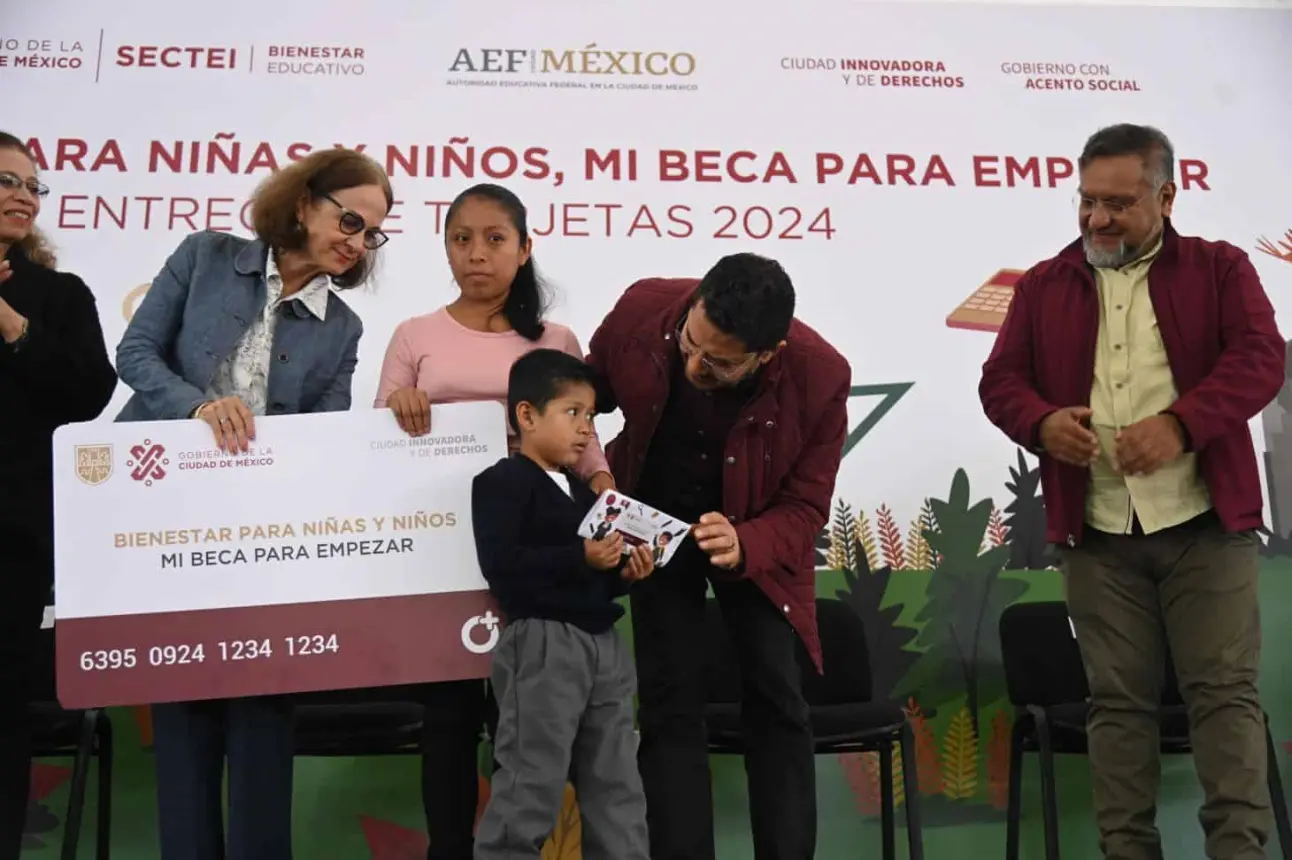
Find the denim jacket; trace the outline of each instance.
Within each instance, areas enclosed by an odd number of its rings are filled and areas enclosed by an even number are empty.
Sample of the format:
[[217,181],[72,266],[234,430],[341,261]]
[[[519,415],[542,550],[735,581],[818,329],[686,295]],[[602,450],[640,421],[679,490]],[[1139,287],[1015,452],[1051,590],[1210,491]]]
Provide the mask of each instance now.
[[[267,299],[266,264],[268,249],[263,242],[205,230],[186,237],[161,269],[128,326],[115,354],[118,377],[135,392],[117,416],[118,421],[185,419],[206,399],[206,391],[221,363],[229,356]],[[285,303],[275,328],[267,394],[266,415],[349,410],[352,379],[363,328],[358,316],[335,292],[329,292],[325,320],[318,320],[296,302]]]

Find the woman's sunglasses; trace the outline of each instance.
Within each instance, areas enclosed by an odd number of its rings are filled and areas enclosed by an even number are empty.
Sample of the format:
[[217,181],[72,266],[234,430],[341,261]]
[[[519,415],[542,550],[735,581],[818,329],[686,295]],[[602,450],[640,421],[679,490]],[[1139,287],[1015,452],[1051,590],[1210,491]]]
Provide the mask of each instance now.
[[363,234],[363,242],[365,249],[374,250],[385,244],[388,240],[388,235],[378,228],[366,229],[366,221],[362,216],[344,206],[327,193],[322,196],[340,210],[338,226],[342,233],[349,235]]

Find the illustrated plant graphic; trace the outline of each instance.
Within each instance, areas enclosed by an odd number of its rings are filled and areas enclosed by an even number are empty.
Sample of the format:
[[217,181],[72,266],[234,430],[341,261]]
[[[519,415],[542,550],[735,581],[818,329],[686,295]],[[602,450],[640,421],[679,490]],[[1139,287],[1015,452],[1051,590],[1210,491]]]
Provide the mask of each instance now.
[[931,797],[943,794],[944,786],[942,771],[942,759],[938,749],[937,739],[932,724],[914,698],[910,698],[905,709],[911,723],[915,744],[915,753],[919,791],[922,796]]
[[989,799],[993,807],[1000,810],[1007,809],[1010,762],[1011,718],[1005,709],[997,709],[993,714],[990,724],[990,733],[986,748],[988,791]]
[[978,791],[978,736],[975,717],[967,706],[959,709],[953,716],[944,735],[941,766],[943,789],[942,794],[950,800],[966,800],[972,798]]
[[1044,502],[1040,492],[1040,469],[1030,467],[1021,447],[1017,453],[1017,465],[1009,468],[1010,480],[1005,484],[1013,498],[1005,508],[1006,516],[1003,523],[1009,537],[1008,570],[1044,570],[1055,564],[1046,537]]
[[997,627],[1001,611],[1028,591],[1025,583],[1000,577],[1011,551],[1008,545],[982,547],[993,509],[990,498],[971,503],[968,475],[962,468],[955,473],[947,500],[929,500],[936,526],[922,535],[939,561],[926,587],[927,601],[914,619],[923,626],[915,644],[923,653],[906,687],[918,691],[922,706],[936,708],[965,696],[973,737],[980,737],[979,706],[1003,696],[1004,687]]
[[562,806],[555,829],[543,847],[540,860],[577,860],[581,857],[582,839],[581,819],[575,791],[572,785],[567,784]]
[[875,699],[903,701],[908,697],[906,692],[897,693],[897,685],[919,658],[919,654],[907,647],[916,638],[916,630],[898,624],[903,608],[901,604],[884,606],[884,599],[893,571],[889,565],[873,570],[863,539],[869,530],[860,528],[864,521],[857,518],[849,504],[838,501],[831,527],[831,545],[828,555],[830,567],[842,573],[846,587],[837,591],[836,596],[856,613],[863,623],[869,653]]
[[1263,236],[1258,240],[1257,247],[1262,252],[1278,259],[1292,263],[1292,229],[1285,231],[1284,238],[1271,240]]
[[[360,823],[372,860],[422,860],[426,855],[428,837],[424,830],[410,828],[372,816],[360,816]],[[578,860],[581,856],[581,820],[575,789],[567,783],[562,805],[555,828],[542,847],[540,860]],[[488,784],[482,778],[480,812],[488,798]]]

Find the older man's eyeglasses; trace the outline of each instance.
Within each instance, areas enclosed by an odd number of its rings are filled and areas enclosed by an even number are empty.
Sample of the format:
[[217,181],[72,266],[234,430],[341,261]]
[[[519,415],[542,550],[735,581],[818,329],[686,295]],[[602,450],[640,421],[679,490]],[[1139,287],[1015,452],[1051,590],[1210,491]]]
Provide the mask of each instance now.
[[0,172],[0,189],[10,192],[15,192],[24,187],[31,195],[42,199],[48,196],[50,189],[42,183],[34,179],[25,180],[12,172]]
[[345,235],[356,235],[363,232],[363,245],[369,250],[374,250],[385,244],[388,240],[388,235],[378,228],[366,229],[366,221],[362,216],[341,204],[330,195],[324,194],[324,198],[340,209],[339,222],[339,228]]
[[1090,197],[1080,193],[1074,195],[1074,205],[1081,215],[1092,215],[1097,209],[1101,208],[1111,217],[1118,217],[1125,214],[1149,196],[1147,193],[1137,198],[1131,199],[1103,199]]

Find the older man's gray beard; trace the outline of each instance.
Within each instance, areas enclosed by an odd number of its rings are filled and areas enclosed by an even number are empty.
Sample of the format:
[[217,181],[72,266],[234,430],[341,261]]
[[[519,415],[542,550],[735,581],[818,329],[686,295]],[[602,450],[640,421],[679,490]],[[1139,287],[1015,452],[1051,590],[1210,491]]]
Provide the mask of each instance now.
[[1129,248],[1124,241],[1120,241],[1115,249],[1106,249],[1095,246],[1088,234],[1083,236],[1083,246],[1086,259],[1091,266],[1098,268],[1119,268],[1135,260],[1142,252],[1142,247]]

